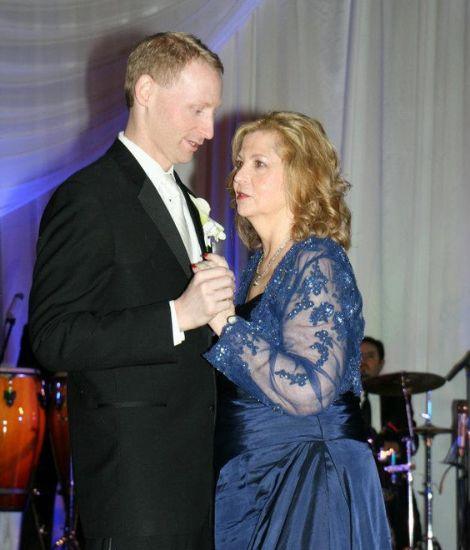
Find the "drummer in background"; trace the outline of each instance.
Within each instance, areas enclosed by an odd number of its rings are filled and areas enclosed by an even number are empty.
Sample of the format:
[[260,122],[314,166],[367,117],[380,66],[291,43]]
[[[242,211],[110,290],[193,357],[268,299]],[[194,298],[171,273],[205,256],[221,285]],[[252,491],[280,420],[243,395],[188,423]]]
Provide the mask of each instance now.
[[[360,348],[361,354],[361,373],[362,379],[371,378],[379,375],[384,365],[384,347],[382,342],[366,335],[362,341]],[[372,417],[371,402],[370,404],[368,393],[364,392],[361,398],[361,409],[365,424],[370,429],[375,437],[376,434],[372,427]]]
[[[381,428],[378,433],[374,430],[371,406],[367,392],[364,392],[361,402],[361,408],[364,420],[371,438],[373,449],[376,454],[393,450],[396,454],[397,463],[406,463],[406,448],[403,438],[407,433],[407,424],[405,404],[403,397],[380,395],[381,423]],[[380,478],[383,485],[386,507],[394,542],[395,549],[400,550],[408,547],[408,537],[407,514],[403,512],[407,509],[407,489],[405,475],[397,476],[396,482],[392,484],[391,477],[384,471],[379,471]],[[361,374],[363,380],[380,375],[385,363],[385,352],[383,343],[379,340],[369,336],[364,336],[360,347],[361,353]],[[421,541],[422,535],[419,514],[416,503],[415,497],[413,494],[413,504],[415,519],[414,541]],[[418,438],[415,434],[415,453],[418,447]],[[413,425],[416,425],[413,417]],[[379,462],[379,470],[381,466]]]

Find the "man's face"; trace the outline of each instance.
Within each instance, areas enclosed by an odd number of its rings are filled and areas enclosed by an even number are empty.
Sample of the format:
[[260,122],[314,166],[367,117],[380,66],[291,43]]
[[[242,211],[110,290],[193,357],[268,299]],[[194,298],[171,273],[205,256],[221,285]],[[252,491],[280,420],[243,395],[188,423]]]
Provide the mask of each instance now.
[[361,373],[363,378],[368,378],[378,376],[383,366],[384,361],[380,359],[378,351],[375,345],[369,342],[362,342],[360,347],[361,355]]
[[144,112],[144,125],[146,148],[148,153],[167,171],[173,164],[190,162],[194,154],[206,139],[212,139],[214,131],[214,122],[215,112],[221,103],[222,81],[219,72],[204,61],[195,60],[187,64],[175,81],[168,87],[164,87],[153,81],[151,85],[148,100]]

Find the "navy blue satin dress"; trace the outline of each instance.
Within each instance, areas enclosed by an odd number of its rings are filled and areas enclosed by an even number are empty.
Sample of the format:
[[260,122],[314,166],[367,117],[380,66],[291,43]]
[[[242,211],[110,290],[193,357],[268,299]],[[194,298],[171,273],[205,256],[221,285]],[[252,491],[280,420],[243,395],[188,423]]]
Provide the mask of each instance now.
[[[306,550],[387,549],[391,547],[389,530],[383,503],[383,496],[371,451],[364,439],[364,430],[357,397],[351,392],[345,393],[323,412],[314,416],[300,417],[280,414],[254,399],[224,377],[218,376],[219,397],[218,420],[216,435],[216,463],[220,471],[216,495],[216,519],[215,534],[217,550],[282,550]],[[254,300],[237,308],[237,314],[249,320],[249,312],[258,300]]]
[[218,422],[216,433],[216,461],[219,471],[216,493],[215,540],[217,550],[370,550],[391,548],[390,536],[381,487],[371,450],[365,441],[358,397],[361,387],[359,368],[359,346],[363,336],[362,302],[349,261],[340,246],[328,239],[313,237],[293,245],[281,261],[262,295],[244,304],[259,257],[259,252],[252,256],[242,277],[237,295],[237,322],[225,327],[218,341],[205,356],[219,372]]

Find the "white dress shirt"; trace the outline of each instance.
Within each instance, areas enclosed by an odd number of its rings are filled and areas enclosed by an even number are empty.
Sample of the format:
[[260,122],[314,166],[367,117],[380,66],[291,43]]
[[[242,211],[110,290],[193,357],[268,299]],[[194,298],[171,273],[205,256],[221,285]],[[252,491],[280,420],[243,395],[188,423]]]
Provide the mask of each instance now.
[[[179,232],[189,257],[190,263],[196,263],[201,260],[202,253],[192,219],[183,193],[175,180],[173,165],[166,173],[160,165],[141,148],[124,135],[124,132],[120,132],[118,138],[126,147],[136,159],[158,192],[170,214]],[[174,345],[177,345],[185,339],[184,333],[180,330],[173,301],[169,301],[172,323]]]

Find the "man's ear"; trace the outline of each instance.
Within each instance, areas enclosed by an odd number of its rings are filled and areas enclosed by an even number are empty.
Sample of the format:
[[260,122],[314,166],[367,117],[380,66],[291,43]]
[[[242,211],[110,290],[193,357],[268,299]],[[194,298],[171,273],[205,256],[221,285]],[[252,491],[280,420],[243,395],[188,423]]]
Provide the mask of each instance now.
[[153,78],[149,74],[145,74],[140,76],[135,85],[134,92],[134,97],[136,102],[143,107],[147,106],[155,85],[156,84]]

